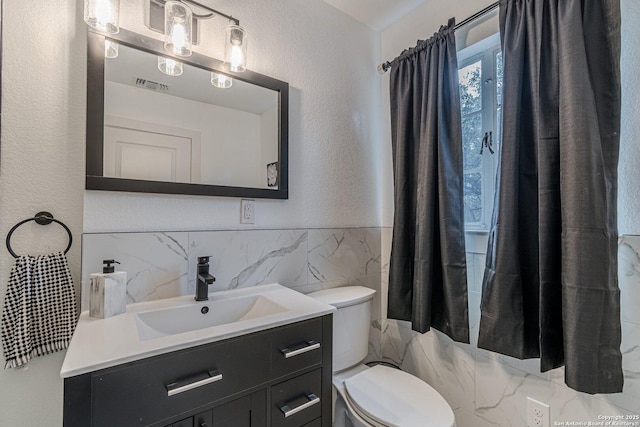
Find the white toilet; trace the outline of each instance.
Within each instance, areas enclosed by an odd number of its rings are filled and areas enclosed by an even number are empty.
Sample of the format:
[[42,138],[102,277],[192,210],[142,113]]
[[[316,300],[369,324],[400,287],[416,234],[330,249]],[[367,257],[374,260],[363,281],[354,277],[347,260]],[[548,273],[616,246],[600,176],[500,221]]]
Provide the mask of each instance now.
[[368,352],[368,342],[372,300],[376,290],[358,286],[347,286],[314,292],[307,295],[337,308],[333,321],[333,385],[338,393],[334,411],[334,427],[455,427],[455,420],[453,411],[441,395],[429,385],[418,378],[400,370],[381,365],[370,368],[362,363]]

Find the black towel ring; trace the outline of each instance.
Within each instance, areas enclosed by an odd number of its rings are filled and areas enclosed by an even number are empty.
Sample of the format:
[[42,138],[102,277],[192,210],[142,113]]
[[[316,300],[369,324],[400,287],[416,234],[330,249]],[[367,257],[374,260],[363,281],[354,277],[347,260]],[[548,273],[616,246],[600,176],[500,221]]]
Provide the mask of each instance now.
[[13,233],[17,228],[26,223],[30,221],[34,221],[40,225],[46,225],[50,224],[54,222],[60,225],[65,229],[68,234],[69,242],[63,254],[67,254],[70,249],[72,245],[72,234],[69,228],[62,222],[54,218],[52,214],[48,212],[44,211],[42,212],[38,212],[33,218],[29,218],[18,223],[12,227],[7,236],[6,241],[6,245],[9,252],[15,259],[19,257],[12,249],[10,244],[10,240]]

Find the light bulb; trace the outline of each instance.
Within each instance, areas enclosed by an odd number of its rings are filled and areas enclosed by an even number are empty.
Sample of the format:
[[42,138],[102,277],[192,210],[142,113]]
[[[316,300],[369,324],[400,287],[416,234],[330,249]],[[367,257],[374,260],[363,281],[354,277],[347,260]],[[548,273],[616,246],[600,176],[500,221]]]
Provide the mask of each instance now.
[[185,35],[186,33],[184,25],[180,23],[177,23],[173,26],[171,40],[172,40],[173,48],[174,53],[180,54],[185,45]]
[[167,1],[164,6],[165,14],[165,48],[174,55],[186,57],[192,55],[192,33],[193,19],[192,12],[188,6],[178,1]]
[[112,13],[111,6],[109,2],[104,1],[99,3],[96,8],[95,14],[96,18],[96,24],[100,29],[105,30],[109,21]]
[[244,71],[245,64],[244,55],[242,49],[242,47],[234,44],[231,48],[231,52],[229,60],[231,72],[232,71],[236,72],[240,71]]
[[85,0],[84,5],[84,21],[91,27],[105,33],[114,34],[119,32],[118,20],[119,18],[119,4],[120,0]]
[[247,48],[247,35],[244,29],[237,25],[229,25],[226,30],[225,55],[225,62],[229,65],[229,69],[234,72],[242,72],[246,70]]
[[180,62],[170,58],[158,57],[158,69],[165,74],[171,76],[180,76],[183,72],[183,64]]
[[211,81],[212,85],[218,88],[226,89],[231,87],[233,83],[233,79],[223,74],[216,73],[212,72],[211,75]]

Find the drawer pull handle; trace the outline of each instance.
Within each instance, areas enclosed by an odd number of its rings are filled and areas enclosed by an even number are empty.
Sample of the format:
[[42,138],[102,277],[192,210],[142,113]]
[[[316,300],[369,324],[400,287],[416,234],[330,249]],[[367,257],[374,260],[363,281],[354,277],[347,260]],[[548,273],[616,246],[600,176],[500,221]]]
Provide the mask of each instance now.
[[306,345],[300,348],[295,350],[291,350],[287,348],[282,349],[281,351],[285,358],[289,358],[314,350],[318,349],[322,346],[320,343],[313,341],[308,341]]
[[222,380],[223,376],[219,371],[215,370],[216,371],[209,371],[206,373],[197,377],[194,382],[192,378],[188,380],[180,381],[176,382],[166,385],[167,393],[168,396],[171,396],[190,390],[209,384]]
[[283,412],[285,418],[286,418],[306,409],[320,402],[320,398],[314,394],[310,393],[305,396],[310,400],[305,403],[294,408],[291,408],[286,404],[279,409]]

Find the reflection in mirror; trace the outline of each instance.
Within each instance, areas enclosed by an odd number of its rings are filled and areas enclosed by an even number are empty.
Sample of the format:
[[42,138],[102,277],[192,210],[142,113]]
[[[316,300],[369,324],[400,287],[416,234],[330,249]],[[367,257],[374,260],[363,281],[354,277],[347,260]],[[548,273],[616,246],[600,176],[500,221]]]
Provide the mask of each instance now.
[[[230,71],[229,66],[218,60],[194,52],[187,58],[174,57],[166,51],[162,41],[121,29],[118,34],[106,36],[90,30],[87,35],[87,93],[86,188],[92,190],[281,199],[288,199],[288,83],[248,70],[241,73]],[[162,61],[166,72],[180,68],[181,76],[170,77],[158,69]],[[170,63],[181,65],[167,68]]]
[[[108,177],[141,180],[271,189],[278,190],[279,130],[279,95],[277,91],[242,81],[223,74],[184,64],[182,76],[176,77],[168,76],[158,69],[158,56],[120,44],[117,57],[105,59],[104,74],[104,119],[103,176]],[[223,86],[231,84],[228,88],[215,87],[213,81]]]

